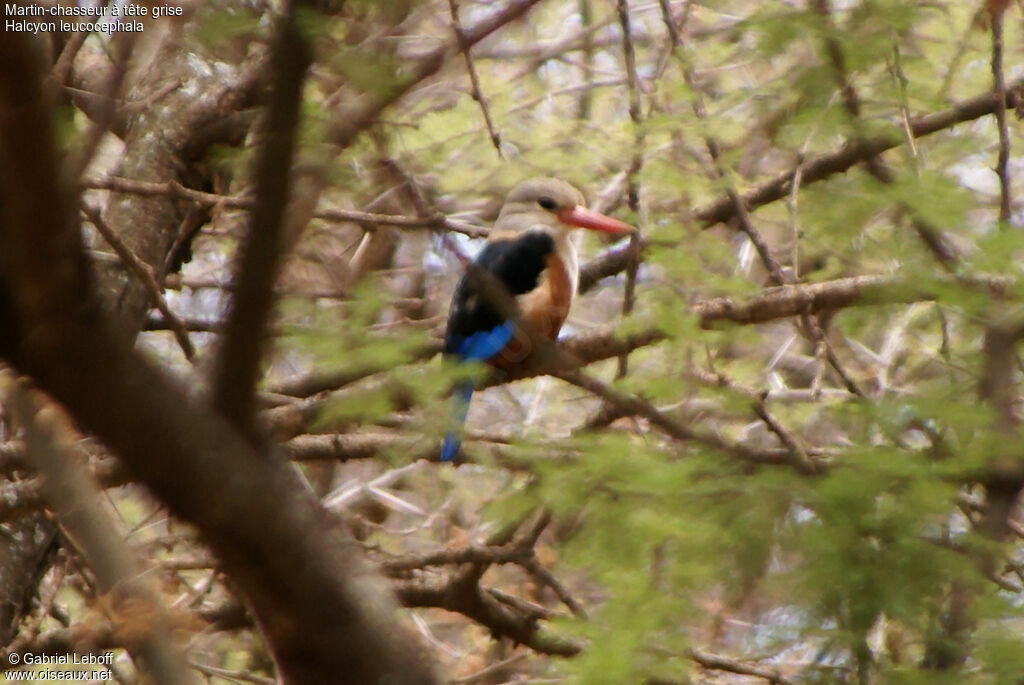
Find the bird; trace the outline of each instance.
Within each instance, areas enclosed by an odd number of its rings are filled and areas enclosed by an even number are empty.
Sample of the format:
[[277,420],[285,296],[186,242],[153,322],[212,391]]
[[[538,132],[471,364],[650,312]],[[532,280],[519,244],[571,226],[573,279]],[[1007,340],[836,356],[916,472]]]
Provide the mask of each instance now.
[[[516,300],[521,320],[548,339],[555,340],[568,314],[579,280],[578,256],[570,234],[576,229],[583,228],[620,236],[633,233],[636,229],[629,224],[587,209],[583,193],[567,182],[557,178],[541,177],[522,181],[510,191],[489,234],[487,242],[473,262],[499,281]],[[461,363],[479,361],[506,372],[512,370],[529,355],[528,337],[494,307],[466,272],[461,278],[453,294],[444,343],[444,355]],[[458,384],[452,394],[452,418],[441,448],[440,461],[453,461],[459,452],[462,431],[475,385],[471,379]]]

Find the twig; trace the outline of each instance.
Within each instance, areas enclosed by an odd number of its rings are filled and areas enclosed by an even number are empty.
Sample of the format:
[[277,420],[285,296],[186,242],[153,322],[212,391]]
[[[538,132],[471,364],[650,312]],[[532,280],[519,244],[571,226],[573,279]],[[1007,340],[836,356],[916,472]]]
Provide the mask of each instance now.
[[[733,206],[734,216],[741,231],[747,235],[775,284],[780,285],[786,282],[785,278],[780,266],[772,256],[769,247],[750,219],[749,210],[729,179],[721,159],[721,150],[718,141],[708,133],[702,136],[711,161],[711,174],[714,179],[725,187],[726,194]],[[679,60],[685,81],[691,92],[693,113],[697,120],[702,122],[708,119],[702,91],[698,85],[692,64],[687,55],[680,52],[681,39],[672,19],[668,2],[661,2],[662,20],[669,29],[672,53]]]
[[[43,481],[38,478],[5,483],[1,491],[3,496],[0,500],[0,522],[13,520],[43,508],[46,502]],[[104,489],[125,484],[128,480],[127,474],[116,459],[105,459],[94,464],[90,477]]]
[[[221,333],[223,330],[223,322],[219,321],[209,321],[191,318],[179,318],[179,324],[183,330],[190,332],[215,333]],[[173,330],[170,324],[165,319],[154,316],[148,316],[143,322],[141,330],[149,332],[154,331]]]
[[914,284],[899,278],[876,276],[858,276],[811,284],[793,284],[775,287],[757,295],[741,300],[728,297],[712,299],[697,303],[692,309],[701,319],[702,326],[720,320],[746,324],[761,323],[780,318],[861,304],[872,301],[894,303],[930,299],[925,283]]
[[815,394],[812,389],[798,389],[784,388],[758,389],[743,385],[719,372],[715,371],[708,371],[698,368],[686,369],[686,376],[704,384],[723,387],[756,401],[761,398],[766,401],[785,403],[818,402],[823,396],[829,399],[846,400],[855,399],[856,395],[840,389],[831,389],[828,393],[820,392]]
[[[888,133],[845,142],[837,151],[802,159],[792,168],[740,194],[741,203],[750,211],[784,198],[792,193],[796,178],[804,186],[824,181],[905,142],[907,138],[901,133]],[[972,121],[994,112],[1000,99],[997,94],[989,92],[960,102],[948,109],[912,118],[908,123],[913,139],[919,139],[968,121]],[[581,267],[580,292],[586,292],[603,278],[619,273],[628,267],[628,252],[617,245]],[[736,212],[736,205],[732,197],[725,194],[694,211],[693,216],[705,230],[732,219]],[[1015,106],[1019,99],[1017,91],[1024,87],[1024,76],[1008,84],[1003,102],[1008,106]],[[935,253],[940,253],[944,246],[937,243],[929,247]]]
[[519,103],[505,111],[509,115],[532,108],[555,97],[579,93],[588,94],[599,88],[612,88],[621,86],[627,83],[626,79],[620,78],[610,78],[599,80],[592,80],[548,91],[542,95]]
[[490,630],[493,635],[508,637],[538,653],[569,657],[577,655],[582,650],[582,645],[565,639],[541,629],[532,615],[523,615],[498,600],[480,587],[474,578],[468,584],[464,582],[464,576],[456,574],[443,583],[427,582],[420,580],[396,582],[393,587],[400,602],[407,607],[435,607],[462,614]]
[[756,677],[768,680],[773,685],[790,685],[791,681],[782,676],[777,670],[752,665],[718,655],[707,653],[702,650],[692,649],[690,653],[691,658],[703,668]]
[[[584,264],[580,267],[579,281],[577,290],[579,294],[584,294],[597,285],[602,279],[619,273],[628,267],[633,248],[632,241],[618,244],[606,250],[598,256]],[[641,237],[639,247],[641,251],[647,246]]]
[[178,229],[176,237],[168,250],[158,273],[163,275],[163,287],[167,289],[168,275],[173,274],[177,280],[181,280],[181,274],[177,272],[175,261],[179,259],[184,249],[189,245],[196,234],[210,218],[212,213],[209,208],[201,205],[194,205],[187,209]]
[[898,42],[894,44],[892,61],[890,65],[890,72],[899,94],[899,105],[901,126],[914,168],[915,174],[920,175],[920,162],[917,144],[910,123],[910,112],[907,88],[909,82],[903,70],[901,54]]
[[955,51],[952,56],[947,62],[947,67],[935,96],[936,99],[941,100],[947,99],[955,77],[959,70],[970,45],[972,36],[976,30],[979,18],[985,10],[984,6],[978,8],[973,17],[965,23],[962,34],[957,42]]
[[300,435],[282,444],[280,448],[287,459],[304,462],[326,460],[341,462],[350,460],[371,458],[387,450],[399,447],[409,449],[411,440],[406,440],[402,436],[389,433],[359,433]]
[[65,86],[70,73],[76,56],[90,34],[89,30],[78,30],[73,33],[65,44],[60,55],[50,73],[50,78],[57,87]]
[[482,588],[486,593],[500,602],[512,608],[530,620],[552,619],[558,616],[556,612],[541,605],[517,596],[494,587],[487,586]]
[[[478,60],[495,60],[503,62],[515,60],[529,60],[529,72],[533,72],[539,66],[566,53],[585,49],[588,40],[592,41],[594,48],[617,46],[621,41],[615,36],[594,36],[613,22],[611,16],[592,23],[584,23],[581,30],[562,39],[544,42],[540,41],[526,45],[511,43],[494,43],[479,50],[477,56]],[[634,40],[648,40],[644,37],[635,37]]]
[[850,80],[845,64],[845,58],[840,44],[835,37],[837,29],[832,20],[829,0],[814,0],[813,6],[815,10],[821,17],[824,27],[824,41],[833,73],[839,87],[846,110],[850,115],[855,126],[859,125],[859,118],[861,114],[860,100]]
[[186,359],[195,365],[195,349],[190,339],[184,323],[170,308],[163,296],[162,291],[148,267],[132,252],[106,223],[97,209],[84,202],[80,205],[82,212],[103,238],[114,250],[128,270],[135,275],[145,290],[151,302],[161,314],[164,322],[171,330]]
[[669,417],[646,400],[620,392],[601,381],[585,374],[576,368],[564,369],[555,368],[550,371],[550,375],[588,391],[606,401],[620,410],[624,416],[642,416],[670,437],[681,442],[694,442],[716,450],[738,459],[755,463],[780,463],[784,454],[768,451],[758,451],[737,443],[731,443],[716,434],[698,432]]
[[92,119],[91,126],[85,137],[85,143],[80,150],[66,159],[62,172],[65,176],[65,184],[69,187],[73,186],[81,177],[89,165],[101,141],[114,119],[117,109],[117,101],[116,96],[124,83],[136,38],[133,33],[118,33],[112,40],[114,54],[112,66],[98,110]]
[[[704,135],[704,141],[712,162],[713,177],[725,186],[726,194],[733,204],[735,220],[741,231],[746,234],[768,272],[773,283],[779,286],[796,280],[796,260],[794,259],[794,270],[787,274],[772,254],[767,243],[754,225],[746,204],[729,181],[721,160],[720,145],[711,135]],[[823,346],[827,358],[852,393],[861,394],[859,388],[842,366],[816,316],[811,313],[801,317],[803,333],[819,348]],[[685,80],[693,94],[693,113],[702,122],[707,116],[701,91],[698,87],[692,66],[682,53],[677,53],[679,38],[666,3],[662,2],[663,21],[669,26],[673,52],[680,60]],[[846,80],[845,72],[842,68],[842,53],[829,35],[830,53],[834,60],[848,106],[851,110],[859,112],[859,105],[855,92]],[[802,177],[799,167],[792,178],[791,205],[795,206],[797,190]],[[827,0],[815,0],[818,6],[828,22]]]
[[[167,83],[155,91],[137,99],[125,103],[121,111],[126,114],[132,114],[146,109],[156,104],[172,93],[181,88],[183,84],[180,80],[174,80]],[[234,113],[233,116],[238,116],[240,113]]]
[[[389,89],[387,95],[369,100],[355,110],[343,117],[339,117],[331,128],[328,135],[329,140],[340,149],[346,149],[359,134],[375,122],[384,110],[418,84],[441,69],[450,50],[449,46],[441,46],[421,59]],[[513,0],[502,9],[463,32],[462,49],[471,47],[502,27],[526,14],[540,0]]]
[[[900,145],[905,139],[902,134],[893,132],[846,142],[838,151],[812,157],[771,179],[741,194],[740,198],[749,210],[786,197],[791,192],[794,175],[799,170],[803,186],[824,180]],[[974,120],[994,112],[1000,100],[999,95],[989,92],[961,102],[946,110],[932,113],[911,119],[910,126],[914,138],[918,139],[952,127],[959,123]],[[736,215],[733,200],[726,195],[694,211],[694,217],[707,229]],[[1018,78],[1008,85],[1002,101],[1007,104],[1017,101],[1015,91],[1024,85],[1024,78]]]
[[993,88],[997,98],[995,116],[999,137],[999,146],[997,162],[995,170],[1000,182],[1000,202],[999,221],[1004,228],[1008,228],[1011,215],[1012,198],[1011,193],[1011,180],[1008,165],[1010,153],[1010,142],[1006,116],[1006,86],[1003,68],[1003,29],[1005,12],[1008,2],[990,2],[988,5],[991,19],[992,47],[991,68],[993,76]]
[[566,605],[575,616],[586,619],[587,614],[582,605],[577,601],[563,584],[557,579],[553,573],[542,565],[531,549],[531,554],[526,560],[517,562],[541,583],[547,586],[552,590],[562,603]]
[[766,403],[767,393],[763,393],[754,404],[754,411],[770,430],[776,435],[791,454],[793,466],[801,473],[805,475],[811,475],[818,470],[797,438],[784,427],[768,409]]
[[496,131],[486,99],[483,94],[477,71],[470,53],[471,46],[467,44],[465,32],[459,20],[457,0],[449,0],[449,7],[457,42],[464,58],[472,89],[472,96],[479,104],[490,139],[499,157],[505,159],[502,152],[500,134]]
[[[368,363],[334,372],[319,372],[306,376],[291,378],[268,387],[271,392],[298,397],[308,397],[324,391],[337,389],[390,368],[394,365]],[[429,359],[440,352],[442,347],[441,343],[433,341],[409,352],[409,361],[417,361]]]
[[[626,176],[628,208],[638,216],[640,211],[638,177],[642,169],[645,138],[641,105],[639,81],[636,66],[635,48],[633,44],[628,0],[617,0],[616,6],[623,37],[623,52],[629,97],[629,114],[634,131],[633,153]],[[635,301],[636,280],[640,264],[641,253],[639,236],[635,232],[629,239],[629,256],[621,312],[624,319],[632,312]],[[618,359],[617,378],[625,377],[628,369],[628,353],[624,353]]]
[[[844,104],[854,130],[854,140],[860,140],[864,137],[862,124],[860,99],[849,78],[841,45],[835,37],[836,28],[832,22],[830,0],[814,0],[814,7],[821,17],[824,25],[825,43],[835,79],[842,95]],[[943,267],[952,272],[959,257],[943,237],[942,232],[927,221],[913,208],[902,202],[898,204],[910,214],[914,228],[921,240]],[[892,185],[895,181],[895,176],[882,160],[879,153],[864,160],[866,171],[882,183]],[[914,148],[914,131],[904,120],[901,127],[904,137]],[[1005,102],[1005,92],[1002,96]]]
[[[591,30],[593,26],[593,9],[591,0],[577,0],[577,6],[583,31],[581,48],[584,85],[588,86],[593,82],[594,40]],[[585,122],[591,118],[593,102],[593,89],[587,86],[581,93],[577,103],[577,120]]]
[[330,509],[341,509],[348,507],[366,493],[368,488],[383,488],[403,478],[410,473],[423,469],[426,462],[422,460],[388,471],[368,482],[347,483],[337,488],[324,498],[323,505]]
[[[838,358],[832,345],[816,314],[808,314],[801,317],[801,322],[811,340],[815,346],[815,356],[827,361],[839,376],[844,385],[849,392],[860,397],[865,397],[864,393],[846,370]],[[816,375],[816,379],[820,387],[820,377]]]
[[[53,564],[51,570],[52,576],[42,581],[39,587],[38,606],[33,616],[22,625],[15,642],[21,644],[32,643],[39,636],[42,623],[48,618],[53,611],[58,592],[62,587],[71,562],[65,557],[62,561]],[[12,651],[16,651],[13,644],[8,646]]]
[[[99,179],[88,179],[81,182],[80,187],[149,196],[161,196],[189,200],[205,206],[217,206],[229,208],[252,209],[255,203],[252,197],[223,195],[200,191],[185,187],[175,181],[168,181],[164,183],[138,181],[117,177],[107,177]],[[358,223],[371,231],[375,224],[393,226],[405,229],[427,228],[448,230],[472,237],[486,237],[487,230],[452,219],[438,212],[420,217],[382,214],[332,208],[324,208],[313,212],[312,217],[330,221]]]

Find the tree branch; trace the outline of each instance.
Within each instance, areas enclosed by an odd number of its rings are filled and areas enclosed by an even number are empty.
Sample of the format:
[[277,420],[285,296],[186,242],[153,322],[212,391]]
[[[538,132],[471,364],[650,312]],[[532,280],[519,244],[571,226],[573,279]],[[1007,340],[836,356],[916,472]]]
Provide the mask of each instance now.
[[151,271],[134,255],[105,222],[97,209],[83,202],[82,212],[103,238],[114,250],[125,265],[137,278],[146,292],[151,302],[163,316],[164,321],[171,330],[185,357],[191,362],[195,362],[195,349],[191,342],[184,324],[170,308],[162,294],[162,290],[155,280]]
[[237,282],[214,371],[212,397],[213,405],[244,433],[254,437],[255,388],[260,375],[264,333],[272,306],[274,285],[284,256],[285,242],[283,235],[284,215],[293,178],[292,170],[303,82],[312,57],[311,49],[295,24],[296,0],[284,3],[284,14],[278,19],[270,63],[272,83],[263,141],[256,164],[255,205],[249,217],[249,227],[238,259]]
[[[211,193],[188,188],[173,180],[165,182],[148,182],[113,176],[82,180],[81,188],[107,190],[146,197],[163,197],[188,200],[203,206],[245,209],[252,209],[255,203],[252,197]],[[312,217],[335,222],[350,222],[358,224],[367,230],[373,230],[376,224],[406,229],[441,229],[463,234],[472,237],[485,237],[489,233],[486,229],[452,219],[440,213],[422,217],[382,214],[334,208],[324,208],[313,211]]]
[[[43,490],[52,510],[57,513],[65,531],[82,551],[98,582],[101,591],[110,596],[114,622],[132,622],[133,643],[130,648],[156,683],[178,685],[198,682],[185,665],[185,656],[172,642],[171,617],[115,533],[116,527],[98,503],[99,493],[82,466],[72,458],[66,446],[60,443],[55,426],[55,410],[41,408],[27,383],[21,381],[14,390],[11,405],[18,421],[25,429],[28,459],[43,475]],[[143,622],[136,612],[142,612]]]
[[396,615],[385,591],[366,569],[353,545],[298,480],[290,466],[261,457],[234,428],[198,400],[183,393],[132,350],[130,341],[113,333],[90,288],[71,193],[56,186],[56,150],[52,127],[54,116],[40,91],[42,76],[31,37],[13,33],[0,43],[0,279],[10,292],[19,333],[8,358],[66,406],[80,424],[100,437],[175,513],[198,528],[258,617],[286,683],[320,683],[344,673],[354,682],[434,683],[437,679]]
[[[900,131],[848,142],[835,152],[811,157],[793,168],[741,194],[740,198],[746,207],[753,209],[787,197],[795,174],[799,172],[802,185],[818,182],[849,169],[903,143],[905,139]],[[1019,89],[1024,88],[1024,78],[1018,78],[1008,85],[1005,97],[1001,99],[998,94],[989,92],[961,102],[946,110],[913,118],[909,124],[915,138],[920,138],[993,113],[1002,101],[1008,106],[1015,106]],[[723,196],[695,211],[693,216],[706,229],[734,217],[735,207],[731,198]]]
[[995,117],[999,138],[998,155],[995,170],[1000,182],[1000,201],[999,220],[1004,226],[1008,226],[1011,217],[1012,189],[1008,164],[1010,156],[1010,142],[1007,121],[1007,106],[1006,95],[1007,89],[1003,67],[1003,33],[1005,12],[1008,2],[989,2],[988,6],[991,20],[992,46],[991,68],[993,76],[993,88],[997,98]]
[[[802,186],[828,179],[901,144],[905,139],[901,132],[895,132],[848,142],[835,152],[809,157],[796,166],[740,194],[739,198],[745,207],[751,210],[787,197],[792,190],[794,179],[799,178]],[[1024,76],[1007,84],[1005,96],[990,92],[963,101],[946,110],[910,119],[909,128],[915,138],[921,138],[966,122],[994,113],[1001,102],[1010,107],[1015,107],[1020,98],[1019,91],[1024,88]],[[628,266],[629,250],[620,245],[607,250],[596,258],[582,265],[580,272],[579,293],[585,293],[601,279],[621,272]],[[693,211],[693,218],[706,229],[735,217],[736,207],[733,199],[726,194]]]

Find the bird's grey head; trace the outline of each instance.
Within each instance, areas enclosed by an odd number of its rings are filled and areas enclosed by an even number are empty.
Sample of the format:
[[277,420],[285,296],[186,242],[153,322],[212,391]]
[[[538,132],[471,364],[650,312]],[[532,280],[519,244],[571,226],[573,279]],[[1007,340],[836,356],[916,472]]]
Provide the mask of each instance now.
[[502,232],[516,232],[528,230],[544,230],[557,234],[566,233],[576,227],[563,222],[559,216],[585,204],[585,199],[580,191],[568,183],[557,178],[539,177],[522,182],[513,188],[507,197],[495,225],[495,230]]
[[587,210],[583,193],[568,183],[557,178],[541,177],[525,181],[516,186],[509,194],[495,224],[492,237],[500,238],[523,231],[538,230],[549,232],[556,238],[563,237],[576,228],[585,228],[618,235],[628,234],[634,231],[633,227],[615,219]]

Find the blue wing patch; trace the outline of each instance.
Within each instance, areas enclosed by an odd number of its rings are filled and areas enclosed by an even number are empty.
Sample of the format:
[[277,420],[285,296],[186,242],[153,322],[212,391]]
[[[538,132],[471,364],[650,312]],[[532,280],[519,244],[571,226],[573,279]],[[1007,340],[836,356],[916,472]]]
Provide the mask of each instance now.
[[486,331],[478,331],[467,337],[457,345],[455,352],[462,360],[484,361],[501,352],[512,338],[514,331],[514,324],[510,321]]

